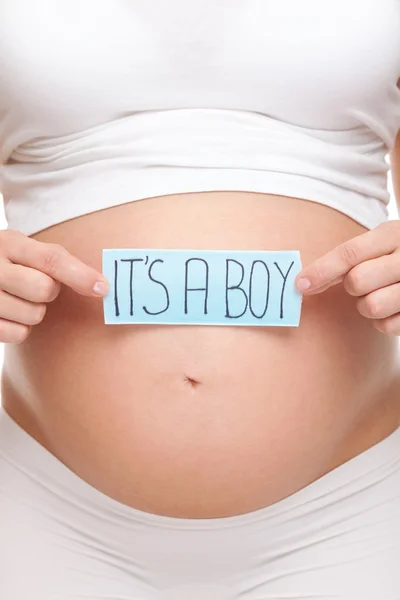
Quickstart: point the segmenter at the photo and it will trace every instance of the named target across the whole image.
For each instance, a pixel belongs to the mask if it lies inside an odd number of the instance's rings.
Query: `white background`
[[[389,190],[391,199],[389,206],[389,219],[398,219],[399,215],[393,192],[392,181],[389,172]],[[0,194],[0,229],[7,229],[7,223],[4,214],[4,208],[1,196]],[[0,343],[0,369],[2,369],[4,352],[4,344]],[[0,404],[1,402],[1,395],[0,397]]]

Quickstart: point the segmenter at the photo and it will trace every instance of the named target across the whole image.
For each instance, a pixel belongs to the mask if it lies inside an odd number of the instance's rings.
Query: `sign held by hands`
[[[299,251],[268,251],[165,249],[114,249],[103,249],[103,274],[111,284],[109,294],[103,298],[105,324],[170,324],[271,326],[298,326],[300,321],[302,294],[295,289],[294,280],[302,268]]]

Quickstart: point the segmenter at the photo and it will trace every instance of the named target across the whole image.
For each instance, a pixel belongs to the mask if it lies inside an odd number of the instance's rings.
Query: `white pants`
[[[12,420],[0,406],[0,600],[340,600],[400,600],[400,428],[383,440],[290,496],[262,509],[232,517],[199,519],[169,517],[143,512],[120,503],[91,486],[68,468]]]

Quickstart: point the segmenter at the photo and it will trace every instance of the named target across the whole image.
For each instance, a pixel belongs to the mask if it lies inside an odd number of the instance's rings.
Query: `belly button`
[[[184,376],[184,380],[186,384],[187,382],[193,389],[197,388],[200,384],[200,382],[191,377],[187,376]]]

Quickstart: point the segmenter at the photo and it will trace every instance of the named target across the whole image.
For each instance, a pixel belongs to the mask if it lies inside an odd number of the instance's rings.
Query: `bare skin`
[[[84,480],[120,502],[148,512],[181,517],[222,517],[247,512],[278,501],[383,439],[400,425],[400,374],[398,362],[398,338],[380,333],[355,310],[355,298],[348,295],[340,283],[321,294],[304,298],[300,328],[104,325],[101,299],[84,297],[64,285],[56,300],[48,304],[45,317],[22,344],[6,344],[2,383],[2,402],[6,411],[28,432]],[[85,263],[101,271],[101,249],[118,247],[233,249],[299,249],[304,266],[347,239],[367,230],[342,213],[316,202],[273,195],[225,191],[174,195],[132,202],[66,221],[31,236],[37,240],[61,244]]]

